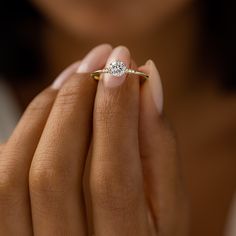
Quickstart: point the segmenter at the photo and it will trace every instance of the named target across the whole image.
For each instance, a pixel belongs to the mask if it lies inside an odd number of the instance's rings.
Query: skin
[[[191,0],[147,1],[120,1],[118,6],[114,1],[96,0],[92,1],[32,0],[33,4],[39,9],[48,20],[42,30],[42,36],[44,59],[49,68],[44,77],[46,81],[38,80],[37,85],[34,81],[30,87],[20,85],[16,86],[23,109],[35,95],[39,88],[50,83],[57,74],[70,63],[81,58],[94,46],[102,42],[109,42],[113,45],[123,44],[128,46],[137,64],[141,65],[149,57],[156,61],[161,74],[165,97],[164,110],[176,131],[178,139],[178,148],[181,154],[181,161],[166,166],[181,166],[191,211],[190,224],[190,236],[200,236],[221,236],[225,228],[229,210],[233,195],[236,188],[235,127],[236,111],[235,107],[236,99],[234,94],[225,94],[218,88],[216,80],[218,76],[216,71],[207,71],[203,68],[197,66],[196,58],[199,47],[199,25],[200,17]],[[148,186],[160,184],[167,190],[163,191],[163,199],[172,199],[171,201],[179,203],[176,199],[176,193],[166,194],[175,188],[167,181],[170,177],[162,176],[154,176],[150,173],[161,173],[162,165],[148,164],[142,161],[143,177]],[[144,128],[139,130],[147,131],[146,136],[143,131],[140,136],[149,151],[150,145],[144,142],[150,138],[150,131],[156,134],[149,143],[153,143],[159,150],[164,144],[172,146],[161,149],[164,153],[173,147],[173,139],[169,138],[166,142],[159,129],[155,129],[155,122],[140,117]],[[176,213],[168,214],[169,207],[166,207],[164,212],[157,216],[152,213],[152,218],[168,219],[157,223],[161,227],[173,229],[176,224],[174,219],[170,220],[170,215],[176,217]],[[14,179],[17,164],[13,161],[9,166],[15,166],[3,181],[10,184],[2,184],[13,188],[9,191],[2,192],[14,192],[14,186],[19,184],[20,174]],[[90,181],[85,180],[84,187],[88,193],[85,198],[89,217],[93,218],[90,196]],[[86,165],[86,171],[84,179],[89,179],[91,163]],[[18,153],[19,147],[14,148],[8,144],[8,153]],[[162,205],[160,197],[155,194],[151,194],[154,202]],[[140,105],[143,109],[150,107],[150,101],[142,105],[146,99],[141,99]],[[180,224],[186,231],[187,225],[185,217],[177,217],[182,220]],[[88,229],[94,228],[92,220],[87,220]],[[26,144],[31,143],[37,136],[31,135]],[[140,195],[151,192],[147,186],[148,190],[140,191]],[[157,169],[150,171],[150,166],[161,166]],[[24,184],[28,181],[28,172],[26,171]],[[8,208],[15,212],[8,204],[5,208],[8,213]],[[140,110],[140,116],[148,112]],[[130,171],[126,165],[122,170]],[[23,136],[20,132],[15,131],[21,138]],[[165,173],[169,176],[176,171]],[[121,228],[116,219],[117,229]],[[141,150],[139,155],[146,156]],[[115,212],[109,219],[114,219]],[[25,205],[29,205],[29,196],[27,201]],[[169,206],[174,204],[166,203],[164,205]],[[155,117],[155,121],[159,120],[159,116]],[[128,12],[123,11],[124,5]],[[49,220],[50,228],[54,229]],[[45,140],[45,145],[51,142]],[[12,158],[17,161],[22,158]],[[2,171],[5,177],[5,167]],[[208,81],[208,77],[215,78]],[[144,98],[140,90],[140,97]],[[47,176],[44,172],[41,177]],[[141,143],[139,150],[143,149]],[[121,143],[121,137],[117,142]],[[108,154],[108,150],[102,151]],[[156,149],[151,153],[157,153]],[[145,126],[150,124],[149,129]],[[145,158],[151,160],[156,158]],[[48,178],[45,182],[52,180]],[[33,113],[30,117],[34,117]],[[128,143],[132,143],[131,139]]]
[[[126,40],[131,37],[134,38],[143,34],[149,34],[175,14],[182,10],[187,5],[192,2],[189,0],[172,0],[164,1],[146,0],[148,1],[140,0],[135,1],[131,0],[126,1],[122,0],[118,1],[97,0],[93,1],[73,0],[64,1],[62,0],[54,0],[50,1],[44,0],[32,0],[33,3],[42,11],[45,16],[51,20],[54,24],[79,38],[84,37],[89,38],[90,41],[94,38],[102,40],[112,40],[116,37],[122,38],[126,38]]]
[[[150,61],[139,69],[150,75],[150,79],[142,84],[137,76],[125,76],[123,83],[114,87],[107,86],[104,77],[98,82],[90,78],[88,73],[73,73],[64,77],[62,83],[61,79],[40,93],[30,104],[9,140],[1,147],[0,164],[0,235],[7,235],[114,235],[153,235],[167,236],[176,235],[183,236],[188,234],[188,210],[179,170],[177,149],[174,136],[161,113],[160,104],[156,104],[152,92],[152,86],[159,86],[159,96],[161,100],[162,92],[160,78],[153,62]],[[121,47],[112,50],[110,45],[103,45],[94,49],[81,63],[85,61],[87,66],[99,69],[104,65],[115,50],[120,52],[116,56],[130,64],[132,59],[127,48]],[[133,61],[131,67],[136,68]]]

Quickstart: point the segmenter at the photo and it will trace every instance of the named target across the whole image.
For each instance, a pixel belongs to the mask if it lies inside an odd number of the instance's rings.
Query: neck
[[[185,96],[192,88],[195,83],[195,77],[199,76],[198,64],[200,33],[199,17],[194,7],[191,9],[185,9],[180,13],[161,26],[158,30],[141,42],[138,40],[137,44],[133,44],[132,41],[129,46],[134,53],[134,57],[137,58],[138,64],[143,63],[149,58],[153,59],[156,63],[161,76],[165,92],[166,101],[170,101],[171,103],[182,96]]]
[[[74,37],[66,32],[61,30],[60,29],[49,24],[43,26],[43,33],[42,31],[43,39],[43,50],[44,50],[43,54],[46,62],[45,65],[47,65],[46,72],[47,79],[51,82],[61,71],[72,63],[81,59],[94,45],[88,41],[84,41]]]

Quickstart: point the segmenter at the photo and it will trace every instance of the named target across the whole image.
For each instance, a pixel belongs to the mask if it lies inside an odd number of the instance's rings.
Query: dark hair
[[[0,27],[1,31],[0,44],[0,75],[10,80],[27,80],[32,78],[39,70],[41,66],[41,59],[40,55],[41,51],[40,46],[40,25],[41,19],[40,15],[36,10],[28,1],[24,0],[1,0],[0,7]]]
[[[9,79],[31,79],[42,69],[42,65],[40,45],[40,23],[42,20],[39,13],[31,5],[27,0],[1,0],[0,15],[0,25],[1,29],[0,46],[0,76],[3,76]],[[207,58],[218,63],[218,68],[221,68],[222,76],[219,76],[220,82],[225,88],[232,89],[236,89],[236,75],[234,67],[235,57],[236,53],[234,44],[236,43],[234,31],[235,14],[232,0],[198,0],[201,6],[204,31],[207,46],[204,51],[212,56]]]
[[[234,1],[230,0],[200,0],[200,8],[202,12],[203,37],[205,41],[204,45],[205,55],[208,60],[212,60],[215,65],[219,70],[220,74],[219,79],[224,88],[228,90],[236,90],[236,70],[234,65],[236,57],[236,38],[234,22],[236,21],[235,6]],[[207,56],[207,54],[211,56]]]

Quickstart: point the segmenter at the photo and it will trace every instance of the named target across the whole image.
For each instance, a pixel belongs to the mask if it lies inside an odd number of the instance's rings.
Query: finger
[[[36,147],[43,128],[51,108],[53,102],[56,95],[56,91],[49,89],[47,89],[37,96],[28,107],[22,118],[1,154],[0,163],[0,235],[32,235],[32,229],[30,208],[28,190],[28,173],[32,156]],[[14,222],[14,227],[12,226],[12,222]]]
[[[84,174],[84,179],[83,183],[84,187],[84,193],[86,205],[86,212],[88,224],[88,228],[89,230],[88,235],[94,235],[94,229],[93,224],[94,226],[93,219],[93,215],[92,206],[91,195],[89,187],[90,173],[91,162],[92,158],[93,140],[93,138],[90,145],[90,146],[88,155],[86,161],[85,169]],[[134,69],[138,68],[137,67],[135,62],[133,61],[135,60],[131,60],[131,67]]]
[[[13,134],[4,149],[1,155],[0,162],[0,235],[32,235],[32,231],[31,222],[28,189],[28,173],[30,162],[48,115],[54,99],[56,91],[50,90],[46,90],[37,96],[29,106]],[[12,227],[12,222],[14,222],[14,227]]]
[[[163,118],[162,112],[163,102],[163,97],[160,77],[154,63],[150,59],[140,70],[148,74],[150,78],[141,86],[140,123],[140,149],[143,167],[145,185],[148,195],[152,215],[157,229],[160,235],[187,235],[186,228],[187,230],[186,223],[187,218],[186,209],[186,200],[184,196],[183,188],[180,176],[180,165],[177,151],[175,138],[172,131]]]
[[[3,149],[5,145],[5,143],[1,143],[0,146],[0,154],[1,154]]]
[[[32,227],[29,196],[28,185],[28,177],[31,161],[39,140],[57,93],[57,90],[49,88],[39,94],[29,105],[13,133],[9,140],[4,145],[0,159],[0,235],[32,235]],[[73,72],[75,67],[78,67],[79,63],[75,63],[64,71],[58,78],[61,80]],[[12,226],[12,222],[14,222],[14,227]]]
[[[57,97],[42,135],[33,159],[30,171],[30,189],[32,212],[34,231],[35,235],[86,235],[86,225],[82,187],[82,178],[85,158],[86,158],[90,141],[90,135],[92,123],[93,104],[97,86],[97,82],[91,78],[87,72],[100,68],[104,65],[111,50],[111,46],[107,45],[102,45],[92,50],[85,58],[82,62],[77,72],[61,89]]]
[[[141,165],[139,156],[138,135],[139,99],[139,78],[134,76],[111,77],[110,75],[105,75],[103,79],[99,82],[95,103],[94,114],[94,125],[93,136],[94,140],[92,154],[90,181],[90,189],[91,193],[93,210],[94,232],[96,236],[109,235],[148,235],[147,228],[147,219],[143,189]],[[114,49],[107,62],[107,67],[112,61],[121,60],[129,67],[130,61],[130,54],[127,48],[121,46]]]
[[[93,224],[94,226],[93,219],[93,215],[92,206],[91,195],[89,187],[90,175],[91,162],[92,158],[93,140],[92,138],[90,145],[89,152],[86,161],[85,169],[84,174],[84,179],[83,183],[84,187],[84,193],[86,205],[86,212],[88,224],[88,228],[89,230],[88,235],[94,235],[94,229]],[[137,67],[135,62],[133,61],[135,60],[131,60],[131,67],[134,69],[138,68]]]
[[[91,138],[91,141],[88,153],[86,160],[83,177],[83,188],[85,203],[86,207],[86,211],[88,230],[88,234],[89,236],[94,234],[93,219],[92,203],[91,199],[91,195],[89,187],[90,171],[92,156],[93,138]]]

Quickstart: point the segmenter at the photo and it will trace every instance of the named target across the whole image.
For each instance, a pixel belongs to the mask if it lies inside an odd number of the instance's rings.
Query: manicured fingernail
[[[92,49],[85,57],[82,61],[74,63],[62,72],[57,78],[52,85],[51,88],[56,90],[60,89],[67,79],[74,73],[88,73],[101,68],[105,66],[106,61],[112,50],[112,47],[108,44],[102,44]]]
[[[77,70],[77,73],[85,73],[92,72],[95,70],[103,68],[105,64],[108,57],[112,51],[112,49],[111,45],[107,44],[102,44],[92,49],[85,57],[81,62]]]
[[[122,46],[117,46],[112,52],[108,59],[106,64],[106,68],[108,68],[112,62],[123,62],[125,66],[126,67],[128,68],[130,64],[130,53],[128,49],[126,47]],[[109,73],[104,74],[103,81],[104,85],[107,87],[115,87],[121,85],[124,81],[126,77],[126,74],[123,74],[122,71],[122,64],[118,65],[118,71],[115,63],[114,65],[114,72],[120,72],[124,75],[119,76],[115,73],[113,75]]]
[[[74,73],[75,73],[77,69],[80,64],[80,61],[74,63],[68,67],[56,78],[51,86],[52,89],[59,90],[67,79],[68,78]]]
[[[163,92],[162,85],[159,73],[155,64],[152,60],[148,60],[141,70],[145,70],[143,71],[149,74],[149,79],[144,83],[148,83],[150,92],[152,96],[154,103],[155,104],[158,111],[161,115],[163,108]]]

